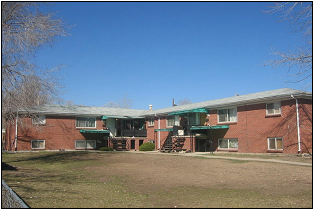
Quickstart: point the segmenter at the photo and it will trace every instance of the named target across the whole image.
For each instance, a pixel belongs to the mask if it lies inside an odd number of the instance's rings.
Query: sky
[[[235,96],[236,93],[241,95],[283,88],[288,88],[311,91],[307,89],[304,83],[286,83],[288,71],[288,66],[275,69],[271,66],[264,66],[264,62],[276,58],[271,52],[271,46],[283,52],[291,50],[302,44],[301,34],[292,32],[289,22],[278,22],[281,14],[277,13],[272,15],[263,13],[274,2],[55,2],[50,10],[54,12],[68,24],[73,26],[69,32],[70,36],[60,38],[52,47],[44,47],[38,53],[35,59],[38,65],[44,68],[52,68],[59,65],[64,65],[60,73],[61,82],[64,86],[65,93],[61,95],[64,101],[69,101],[77,105],[96,106],[100,107],[111,101],[116,102],[126,97],[133,101],[132,109],[148,110],[151,103],[154,110],[172,106],[173,98],[177,104],[180,100],[186,99],[194,103]]]

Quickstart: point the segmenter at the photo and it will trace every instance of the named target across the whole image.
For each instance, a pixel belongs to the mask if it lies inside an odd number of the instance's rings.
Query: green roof
[[[83,133],[110,133],[110,131],[108,130],[101,130],[87,129],[81,129],[80,132]]]
[[[165,129],[156,129],[153,131],[173,131],[173,128],[167,128]]]
[[[195,109],[189,109],[177,111],[169,113],[168,115],[179,115],[187,113],[207,113],[209,112],[208,109],[204,108],[197,108]]]
[[[196,130],[211,129],[224,129],[229,128],[229,125],[218,125],[214,126],[191,126],[190,130]]]

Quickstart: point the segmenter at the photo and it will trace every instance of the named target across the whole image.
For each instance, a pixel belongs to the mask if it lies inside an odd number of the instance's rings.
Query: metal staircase
[[[123,137],[117,138],[111,138],[110,136],[111,141],[113,145],[113,149],[115,149],[117,151],[128,151],[127,147],[128,143],[128,140]]]
[[[184,150],[181,148],[183,148],[185,140],[186,140],[185,137],[179,137],[173,142],[173,146],[172,146],[174,151],[178,152]]]
[[[168,136],[166,137],[165,141],[162,146],[160,151],[163,152],[172,152],[173,148],[172,136],[172,132],[169,132]]]

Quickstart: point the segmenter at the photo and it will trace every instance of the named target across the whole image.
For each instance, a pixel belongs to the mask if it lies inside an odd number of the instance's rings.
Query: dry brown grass
[[[113,152],[40,152],[33,153],[2,154],[2,162],[15,167],[17,169],[2,169],[2,177],[8,185],[19,194],[30,207],[100,207],[105,208],[120,207],[125,208],[132,207],[141,208],[157,207],[161,208],[186,207],[243,207],[247,208],[266,207],[312,207],[312,167],[274,163],[189,157],[173,155],[153,154],[141,154]]]

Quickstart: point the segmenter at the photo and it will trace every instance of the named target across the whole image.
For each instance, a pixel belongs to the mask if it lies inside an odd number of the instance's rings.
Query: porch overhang
[[[197,130],[212,129],[228,129],[229,127],[229,125],[217,125],[215,126],[192,126],[191,125],[190,130]]]
[[[184,110],[173,112],[168,113],[168,115],[180,115],[188,113],[208,113],[209,111],[208,109],[204,108],[199,108],[195,109],[190,109]]]
[[[110,133],[110,131],[108,130],[101,130],[87,129],[81,129],[80,132],[83,133]]]
[[[156,132],[157,131],[173,131],[173,128],[167,128],[165,129],[157,129],[153,130]]]
[[[103,120],[111,118],[116,119],[143,119],[146,117],[140,116],[124,116],[110,115],[104,116],[106,115],[102,116],[102,120]]]

